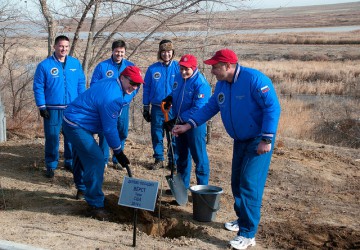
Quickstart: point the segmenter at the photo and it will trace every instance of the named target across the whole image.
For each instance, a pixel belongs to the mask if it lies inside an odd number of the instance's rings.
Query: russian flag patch
[[[204,94],[198,94],[198,98],[204,98]]]
[[[264,93],[268,92],[270,89],[267,85],[261,88],[261,92]]]

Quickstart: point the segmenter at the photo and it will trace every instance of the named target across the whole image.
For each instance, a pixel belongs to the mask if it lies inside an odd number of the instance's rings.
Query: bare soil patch
[[[360,150],[336,147],[279,137],[275,150],[265,191],[262,210],[262,218],[257,237],[257,246],[251,249],[358,249],[360,245],[360,213],[359,209],[360,185]],[[65,171],[61,163],[54,180],[50,181],[44,177],[43,147],[43,138],[29,139],[11,136],[10,141],[0,144],[0,179],[1,189],[0,216],[1,222],[0,231],[1,239],[27,244],[47,249],[131,249],[133,241],[133,210],[117,205],[123,178],[127,172],[109,168],[105,175],[104,190],[107,200],[106,207],[112,214],[111,221],[99,221],[85,216],[87,207],[85,202],[75,200],[76,190],[74,186],[71,173]],[[198,222],[193,219],[191,196],[189,191],[190,200],[186,206],[178,206],[172,196],[163,195],[157,204],[154,212],[138,210],[137,249],[221,249],[228,248],[228,241],[236,235],[224,229],[223,223],[234,219],[233,202],[230,186],[231,140],[226,136],[214,133],[213,141],[208,147],[211,165],[211,185],[222,187],[224,192],[221,196],[220,204],[221,208],[217,213],[216,220],[212,222]],[[126,152],[132,160],[133,177],[163,182],[162,190],[168,189],[164,175],[170,174],[168,170],[151,171],[146,169],[152,161],[149,138],[130,132]],[[193,178],[192,185],[196,185]]]

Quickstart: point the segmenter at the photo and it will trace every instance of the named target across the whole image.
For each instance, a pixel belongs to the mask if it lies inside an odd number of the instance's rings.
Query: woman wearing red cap
[[[69,139],[73,145],[74,153],[74,168],[73,172],[75,185],[78,190],[77,199],[84,197],[90,208],[90,215],[101,220],[107,219],[108,215],[104,208],[104,195],[102,191],[104,168],[104,153],[94,138],[93,134],[103,133],[109,145],[113,150],[115,156],[122,166],[129,164],[129,160],[123,152],[117,126],[117,121],[123,107],[129,104],[133,97],[131,93],[139,88],[143,81],[139,67],[133,66],[127,66],[118,78],[107,78],[101,80],[83,93],[70,104],[64,112],[63,123],[63,132]]]
[[[175,118],[163,124],[169,132],[175,124],[185,124],[194,113],[208,102],[211,94],[211,87],[206,79],[199,71],[197,67],[197,61],[196,57],[190,54],[186,54],[179,60],[180,69],[180,73],[176,76],[171,95],[162,101],[166,102],[166,106],[172,105]],[[176,145],[178,149],[177,171],[181,174],[183,180],[186,188],[189,188],[192,163],[191,158],[192,157],[195,163],[195,171],[197,183],[199,185],[207,185],[208,183],[210,173],[208,156],[206,149],[206,123],[194,129],[189,131],[181,135],[176,138]]]

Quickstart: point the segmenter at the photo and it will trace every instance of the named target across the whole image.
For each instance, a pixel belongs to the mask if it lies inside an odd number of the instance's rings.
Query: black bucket
[[[223,193],[222,188],[214,186],[208,185],[198,185],[190,187],[190,190],[192,194],[193,206],[193,219],[202,222],[207,222],[214,221],[216,217],[216,213],[220,208],[220,194]]]

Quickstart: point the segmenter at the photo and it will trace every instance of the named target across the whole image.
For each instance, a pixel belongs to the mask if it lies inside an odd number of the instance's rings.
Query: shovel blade
[[[167,181],[169,186],[176,201],[180,206],[185,205],[187,205],[186,204],[188,200],[188,194],[182,179],[180,175],[172,175],[174,176],[168,175],[170,176],[166,176]]]

